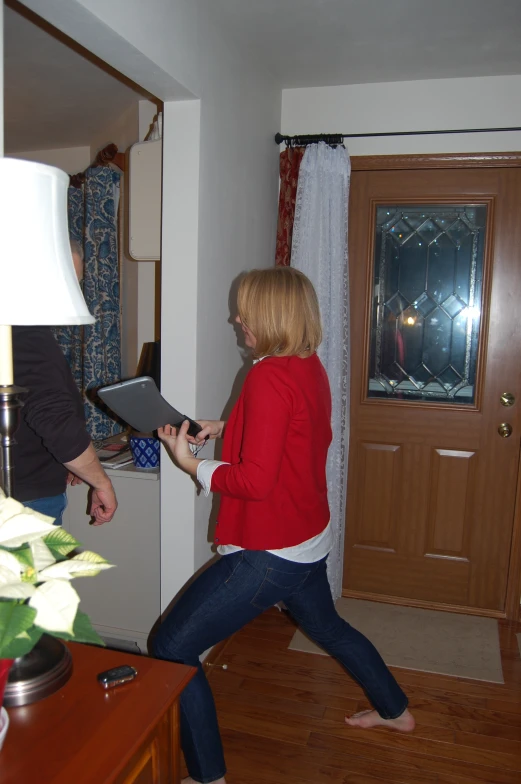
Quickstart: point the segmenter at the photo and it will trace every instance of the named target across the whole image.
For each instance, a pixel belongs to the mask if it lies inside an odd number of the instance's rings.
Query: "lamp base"
[[[4,493],[7,497],[13,496],[14,485],[11,449],[15,442],[14,435],[18,427],[20,415],[20,410],[23,405],[20,395],[28,391],[24,388],[13,385],[8,386],[0,385],[0,439],[2,451],[2,485]]]
[[[18,707],[35,702],[54,693],[68,681],[72,673],[72,658],[68,649],[62,641],[53,637],[44,634],[31,652],[15,660],[11,668],[5,690],[3,704],[7,707]]]

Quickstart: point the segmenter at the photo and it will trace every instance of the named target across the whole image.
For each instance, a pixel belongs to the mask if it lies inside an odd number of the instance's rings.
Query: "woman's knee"
[[[336,617],[332,618],[326,623],[316,623],[301,625],[306,634],[323,647],[332,646],[345,640],[349,635],[352,628],[347,622],[337,615]]]
[[[168,645],[164,635],[159,630],[153,638],[151,642],[151,649],[154,657],[160,659],[171,660],[171,656],[172,652],[170,646]]]
[[[171,661],[177,663],[195,666],[198,660],[197,654],[188,650],[187,646],[183,645],[182,636],[170,633],[165,626],[161,626],[153,639],[151,645],[152,652],[155,658]]]

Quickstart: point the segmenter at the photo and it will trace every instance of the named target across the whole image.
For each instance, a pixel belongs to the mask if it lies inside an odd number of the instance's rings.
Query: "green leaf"
[[[13,658],[4,653],[5,650],[14,639],[24,632],[28,631],[33,624],[34,619],[36,615],[36,610],[24,604],[12,601],[0,601],[0,658]]]
[[[15,556],[20,563],[26,567],[32,567],[34,566],[31,549],[29,545],[24,545],[21,547],[15,548],[8,551]],[[0,548],[3,549],[8,549],[6,548]]]
[[[91,622],[88,615],[78,610],[74,621],[73,630],[73,635],[53,632],[52,636],[58,637],[64,640],[105,646],[105,644],[101,638],[92,626]]]
[[[5,658],[14,659],[25,655],[31,651],[39,640],[42,635],[43,631],[38,628],[33,626],[17,637],[4,647],[0,648],[0,657]]]
[[[58,526],[55,526],[53,531],[45,536],[43,540],[54,556],[65,556],[79,546],[80,544],[74,537],[62,528]]]
[[[86,550],[73,557],[73,561],[84,561],[89,563],[100,564],[104,564],[108,563],[107,560],[98,554],[91,551]]]

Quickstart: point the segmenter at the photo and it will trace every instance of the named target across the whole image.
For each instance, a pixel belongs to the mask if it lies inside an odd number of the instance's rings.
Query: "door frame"
[[[400,170],[478,168],[521,168],[521,152],[514,151],[497,153],[466,153],[352,156],[351,161],[351,171],[375,171]],[[521,459],[518,472],[508,578],[504,612],[485,611],[469,608],[451,606],[450,611],[501,618],[516,621],[521,619]],[[388,603],[433,608],[433,604],[428,602],[364,594],[363,598]],[[342,595],[356,598],[359,594],[355,591],[343,590]],[[441,609],[438,604],[435,609]]]

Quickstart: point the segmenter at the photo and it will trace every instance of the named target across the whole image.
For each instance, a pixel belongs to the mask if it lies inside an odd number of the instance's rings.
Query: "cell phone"
[[[160,393],[153,379],[147,376],[142,376],[101,388],[97,391],[101,399],[123,420],[136,430],[143,433],[149,433],[168,424],[179,428],[186,419],[190,424],[188,435],[195,437],[202,429],[200,425],[171,406]]]
[[[131,681],[137,676],[138,672],[137,670],[129,665],[122,665],[97,674],[97,678],[98,682],[103,688],[107,690]]]

